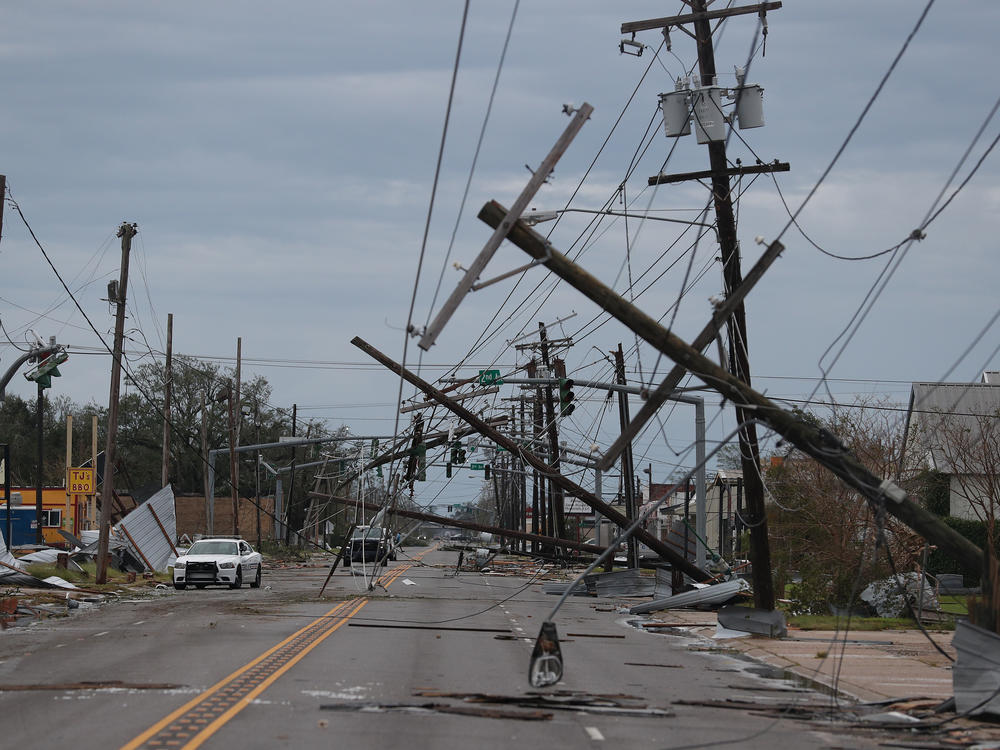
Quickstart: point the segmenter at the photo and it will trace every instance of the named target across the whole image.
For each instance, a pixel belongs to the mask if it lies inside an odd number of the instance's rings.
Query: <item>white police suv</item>
[[[262,556],[251,547],[245,540],[233,538],[209,538],[196,541],[182,556],[178,557],[173,566],[173,579],[175,588],[182,591],[189,583],[200,589],[212,584],[228,585],[232,589],[239,589],[245,582],[249,582],[252,588],[260,588],[262,572]]]

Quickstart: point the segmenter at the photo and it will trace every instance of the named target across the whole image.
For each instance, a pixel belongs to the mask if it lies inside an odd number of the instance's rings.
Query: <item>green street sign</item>
[[[485,464],[481,463],[471,463],[469,467],[472,470],[484,470],[485,466]]]
[[[479,370],[479,384],[484,386],[497,385],[503,384],[499,369],[494,369],[490,370]]]

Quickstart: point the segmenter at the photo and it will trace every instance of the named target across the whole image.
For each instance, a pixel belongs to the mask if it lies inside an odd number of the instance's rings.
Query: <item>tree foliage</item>
[[[173,358],[169,479],[177,493],[203,494],[207,463],[201,447],[202,397],[204,393],[208,449],[217,449],[229,445],[229,403],[214,400],[234,379],[234,370],[184,357]],[[133,490],[160,484],[161,479],[165,369],[162,363],[148,362],[132,369],[133,379],[124,379],[120,404],[117,448],[118,490]],[[98,452],[106,448],[107,409],[92,402],[81,406],[63,395],[43,399],[44,485],[61,486],[65,478],[66,416],[74,416],[73,457],[77,465],[91,456],[91,416],[98,416]],[[37,410],[34,400],[27,401],[10,394],[0,404],[0,443],[10,443],[12,484],[33,486],[36,480]],[[270,405],[271,389],[266,379],[258,376],[241,384],[242,413],[233,415],[239,429],[239,444],[277,442],[279,437],[291,434],[292,412]],[[240,453],[241,493],[252,487],[256,456]],[[217,494],[228,494],[229,459],[217,461]],[[321,423],[302,421],[296,434],[320,437],[326,434]],[[268,460],[286,464],[291,458],[291,448],[268,453]],[[299,482],[296,501],[306,497],[305,482]],[[299,460],[307,452],[299,450]]]
[[[924,544],[913,532],[890,516],[877,514],[862,496],[812,459],[793,449],[774,464],[765,478],[772,501],[768,518],[774,567],[779,591],[790,581],[797,581],[791,596],[799,612],[828,613],[829,607],[850,607],[856,604],[858,594],[872,581],[889,577],[891,569],[884,549],[875,544],[881,539],[887,546],[897,571],[910,570]],[[812,415],[824,429],[836,435],[874,475],[884,478],[895,477],[902,438],[902,427],[894,411],[879,409],[875,403],[858,403],[854,408],[842,409],[826,418]],[[906,478],[917,472],[904,471]]]

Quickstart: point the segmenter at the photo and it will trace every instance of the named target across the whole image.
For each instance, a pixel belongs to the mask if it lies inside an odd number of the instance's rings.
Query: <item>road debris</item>
[[[633,606],[628,610],[632,614],[642,614],[665,609],[706,606],[722,605],[749,589],[748,584],[741,579],[737,579],[708,586],[704,586],[665,598]]]
[[[414,703],[379,703],[351,701],[342,703],[320,705],[320,710],[363,712],[381,712],[396,711],[422,713],[422,712],[435,713],[455,714],[464,716],[505,720],[510,719],[533,721],[544,721],[553,719],[553,713],[542,711],[526,711],[504,710],[436,702]]]
[[[117,690],[175,690],[186,686],[172,683],[131,683],[114,680],[105,680],[101,681],[85,681],[69,683],[29,684],[0,684],[0,692],[41,691],[71,691],[104,690],[112,689]]]
[[[640,697],[623,694],[596,694],[574,691],[562,690],[544,693],[529,691],[522,695],[505,695],[482,693],[466,693],[426,690],[413,693],[417,696],[422,697],[459,699],[468,703],[487,703],[501,705],[512,705],[525,708],[536,708],[600,714],[610,714],[622,716],[663,717],[674,716],[673,712],[666,709],[652,708]]]

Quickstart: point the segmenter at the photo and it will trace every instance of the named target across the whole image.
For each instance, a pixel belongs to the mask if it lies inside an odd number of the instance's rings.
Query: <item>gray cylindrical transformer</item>
[[[669,93],[660,94],[660,106],[663,116],[665,135],[669,137],[677,137],[690,134],[691,130],[690,117],[690,110],[688,100],[689,91],[680,90]]]
[[[726,121],[721,106],[721,90],[717,85],[693,90],[692,95],[696,137],[698,142],[703,144],[712,141],[724,140],[726,133]]]
[[[736,89],[736,113],[740,130],[764,126],[763,105],[763,88],[755,84],[741,87]]]

